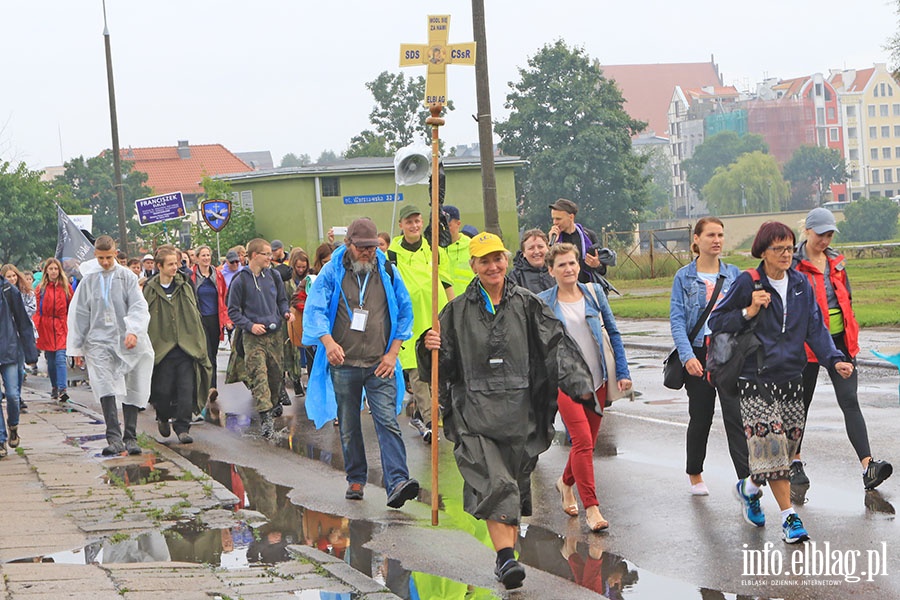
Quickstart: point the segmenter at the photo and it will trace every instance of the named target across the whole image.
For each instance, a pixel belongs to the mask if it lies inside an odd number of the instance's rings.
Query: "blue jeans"
[[[379,444],[383,474],[383,484],[388,494],[399,484],[409,479],[406,457],[406,452],[396,414],[396,380],[392,378],[381,378],[374,374],[376,366],[364,367],[336,366],[330,368],[337,404],[343,457],[348,483],[367,483],[367,463],[360,418],[362,406],[362,393],[365,388],[366,398],[371,411]]]
[[[21,377],[18,363],[10,363],[8,364],[0,365],[0,376],[2,379],[5,396],[7,411],[7,422],[9,426],[17,426],[19,423],[19,390]],[[0,443],[4,443],[8,440],[6,425],[1,413],[0,415]]]
[[[67,366],[66,349],[54,351],[46,351],[44,352],[52,388],[58,389],[61,393],[67,389]]]

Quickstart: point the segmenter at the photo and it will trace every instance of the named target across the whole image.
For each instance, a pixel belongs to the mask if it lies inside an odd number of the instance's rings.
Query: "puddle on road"
[[[154,454],[143,454],[138,463],[134,457],[117,457],[107,460],[104,466],[109,473],[104,479],[104,483],[111,485],[123,485],[128,486],[167,481],[173,481],[179,478],[171,474],[169,467],[172,464],[161,460]]]

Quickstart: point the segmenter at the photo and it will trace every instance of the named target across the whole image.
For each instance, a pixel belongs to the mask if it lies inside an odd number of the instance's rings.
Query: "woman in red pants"
[[[553,245],[546,258],[550,273],[558,284],[538,295],[564,324],[567,332],[577,343],[592,373],[596,399],[592,398],[588,401],[572,399],[560,390],[558,394],[558,410],[573,442],[565,470],[557,485],[561,495],[563,510],[572,517],[579,513],[572,486],[577,486],[589,528],[594,532],[607,529],[610,523],[602,517],[596,495],[593,462],[593,450],[598,433],[609,385],[615,385],[619,391],[625,391],[632,387],[624,347],[608,302],[601,287],[594,283],[582,284],[578,280],[580,270],[578,250],[573,244],[562,243]],[[615,358],[616,373],[608,373],[603,358],[603,327],[608,334]]]

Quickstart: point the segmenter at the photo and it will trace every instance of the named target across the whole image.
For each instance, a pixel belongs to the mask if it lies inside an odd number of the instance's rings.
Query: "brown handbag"
[[[290,309],[292,315],[294,315],[294,321],[288,323],[288,331],[290,342],[296,347],[302,347],[302,338],[303,332],[302,317],[302,313],[293,306]]]

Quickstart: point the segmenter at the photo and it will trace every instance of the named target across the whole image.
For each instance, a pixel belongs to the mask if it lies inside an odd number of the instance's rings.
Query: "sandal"
[[[560,494],[562,507],[564,513],[570,516],[578,516],[578,508],[576,503],[568,504],[566,498],[566,492],[572,493],[572,487],[564,484],[562,477],[560,477],[556,483],[556,487]]]
[[[600,532],[609,528],[609,522],[605,519],[603,517],[599,510],[599,507],[594,506],[586,509],[586,519],[588,526],[592,532]],[[592,508],[596,510],[589,510]]]

